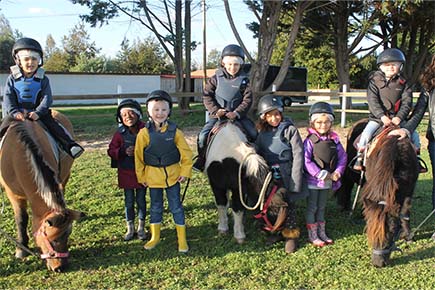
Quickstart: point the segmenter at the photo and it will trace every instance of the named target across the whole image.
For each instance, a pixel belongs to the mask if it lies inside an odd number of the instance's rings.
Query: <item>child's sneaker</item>
[[[78,145],[73,145],[70,149],[70,153],[73,158],[75,159],[79,157],[84,151],[84,149],[80,146],[77,144]]]
[[[363,164],[363,157],[362,153],[358,153],[357,158],[356,156],[356,160],[353,166],[353,169],[357,171],[362,171],[364,167]]]
[[[420,173],[424,173],[428,172],[428,170],[427,166],[425,162],[420,156],[419,154],[417,157],[419,165],[419,171]]]

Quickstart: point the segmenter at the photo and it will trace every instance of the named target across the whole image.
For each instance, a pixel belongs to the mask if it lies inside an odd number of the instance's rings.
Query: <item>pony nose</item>
[[[64,272],[67,269],[68,263],[66,259],[52,259],[54,260],[47,261],[47,267],[52,271],[58,273]]]

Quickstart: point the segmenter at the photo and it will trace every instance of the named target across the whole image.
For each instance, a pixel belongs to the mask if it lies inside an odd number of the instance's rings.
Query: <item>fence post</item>
[[[118,99],[117,97],[117,102],[118,106],[120,104],[122,100],[122,95],[121,97],[122,91],[122,86],[118,84],[117,87],[117,93]]]
[[[341,127],[344,128],[346,123],[346,108],[347,98],[346,94],[347,90],[347,85],[345,84],[344,83],[342,93],[345,93],[342,96],[341,116]]]
[[[5,113],[3,107],[4,98],[3,91],[3,87],[4,86],[0,85],[0,94],[1,100],[0,104],[2,111],[2,120],[5,116]]]

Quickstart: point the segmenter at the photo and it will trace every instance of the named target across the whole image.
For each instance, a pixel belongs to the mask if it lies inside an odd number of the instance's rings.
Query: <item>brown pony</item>
[[[3,138],[0,153],[0,180],[13,207],[17,231],[17,242],[27,248],[29,240],[27,232],[28,221],[27,202],[30,206],[32,214],[32,232],[35,239],[36,246],[40,248],[41,258],[45,260],[48,268],[59,273],[65,269],[69,255],[67,241],[72,229],[72,222],[83,216],[81,212],[67,209],[64,200],[64,189],[70,175],[70,170],[74,160],[54,144],[38,121],[25,120],[13,122]],[[65,116],[53,110],[53,117],[59,121],[68,131],[72,133],[72,124]],[[24,258],[29,253],[17,246],[15,257]]]
[[[361,199],[363,203],[363,211],[366,222],[366,232],[369,245],[373,248],[372,253],[372,263],[377,267],[383,267],[389,263],[391,252],[398,249],[395,245],[395,241],[401,238],[407,239],[410,235],[409,220],[411,200],[419,174],[417,157],[413,146],[410,140],[406,138],[399,140],[397,136],[391,136],[381,133],[383,136],[379,138],[373,150],[369,152],[366,164],[366,181],[363,187],[361,195]]]

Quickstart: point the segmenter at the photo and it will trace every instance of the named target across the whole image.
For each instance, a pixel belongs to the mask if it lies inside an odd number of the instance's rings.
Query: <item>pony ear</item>
[[[70,209],[68,209],[67,208],[66,213],[71,220],[73,221],[77,221],[86,216],[86,214],[82,212]]]

